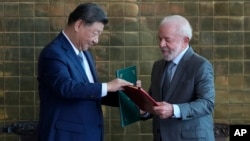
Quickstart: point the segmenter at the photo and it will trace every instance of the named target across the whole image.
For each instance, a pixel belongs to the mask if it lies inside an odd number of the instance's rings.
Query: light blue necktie
[[[83,52],[80,51],[78,55],[78,57],[80,61],[83,68],[84,69],[85,68],[83,58]]]
[[[90,69],[89,65],[87,61],[87,58],[83,55],[85,55],[81,50],[78,55],[77,55],[79,59],[84,70],[84,72],[86,75],[90,83],[91,81],[91,83],[94,82],[93,74],[92,73]]]

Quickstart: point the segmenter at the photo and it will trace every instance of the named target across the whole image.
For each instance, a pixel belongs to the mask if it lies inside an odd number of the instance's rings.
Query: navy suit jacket
[[[102,98],[101,94],[102,84],[98,82],[94,59],[88,51],[84,52],[88,61],[95,83],[89,83],[89,82],[82,66],[69,42],[61,32],[57,37],[42,50],[39,57],[38,68],[39,95],[40,97],[40,111],[38,133],[39,131],[39,141],[103,141],[103,118],[101,106],[102,102],[107,104],[112,101],[114,106],[118,106],[118,97],[113,94],[108,94],[108,97]],[[116,100],[108,98],[110,96]]]
[[[212,114],[214,107],[215,92],[214,83],[214,77],[213,68],[209,61],[195,53],[190,46],[189,48],[180,61],[177,67],[169,88],[164,95],[163,100],[160,93],[161,87],[161,81],[163,73],[164,68],[165,60],[162,59],[155,62],[152,69],[151,81],[151,85],[149,91],[153,98],[159,101],[165,101],[172,104],[177,104],[180,108],[181,118],[177,119],[175,118],[161,119],[157,116],[153,116],[153,127],[154,141],[160,141],[160,137],[164,141],[214,141],[213,124],[213,119]]]

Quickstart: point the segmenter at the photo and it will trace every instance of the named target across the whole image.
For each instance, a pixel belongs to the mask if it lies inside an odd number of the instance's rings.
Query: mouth
[[[91,47],[95,45],[94,43],[90,43],[89,42],[88,47]]]
[[[170,54],[170,50],[166,48],[162,48],[161,50],[163,54],[168,54],[166,55]]]

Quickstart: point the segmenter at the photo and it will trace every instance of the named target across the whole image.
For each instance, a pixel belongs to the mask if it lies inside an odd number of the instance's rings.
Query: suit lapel
[[[163,78],[165,65],[166,63],[166,61],[162,59],[162,61],[161,61],[159,66],[160,68],[159,69],[159,73],[157,73],[157,80],[161,81],[160,82],[158,85],[158,87],[160,95],[156,95],[160,97],[155,98],[159,101],[162,101],[164,97],[165,93],[164,95],[162,92]]]
[[[176,88],[178,84],[179,81],[180,83],[180,80],[185,72],[185,65],[183,62],[181,65],[180,63],[177,67],[174,75],[169,88],[167,92],[167,94],[164,94],[165,98],[164,96],[164,100],[168,101],[171,97],[173,95],[174,91]]]
[[[185,73],[186,69],[185,69],[188,65],[188,63],[187,62],[194,53],[191,47],[189,47],[189,48],[180,61],[177,67],[173,77],[170,85],[169,90],[167,90],[166,94],[163,95],[166,96],[162,99],[165,101],[169,101],[169,100],[174,93],[176,89],[178,84]]]
[[[84,80],[88,82],[89,82],[89,81],[85,72],[82,66],[80,61],[77,57],[77,56],[74,51],[71,45],[66,38],[61,32],[60,35],[59,35],[61,39],[64,43],[63,42],[63,47],[65,50],[66,55],[72,62],[75,66],[75,68],[79,71],[79,75],[80,73],[83,79]]]

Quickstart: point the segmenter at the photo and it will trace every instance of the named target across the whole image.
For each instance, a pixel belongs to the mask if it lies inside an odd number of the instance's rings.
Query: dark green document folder
[[[139,109],[136,104],[132,101],[131,100],[124,92],[120,91],[119,92],[119,103],[121,122],[121,126],[124,127],[135,122],[139,121],[140,119],[140,113]],[[116,73],[116,77],[119,78],[120,78],[135,84],[137,80],[136,66],[133,66],[129,67],[117,70]]]

